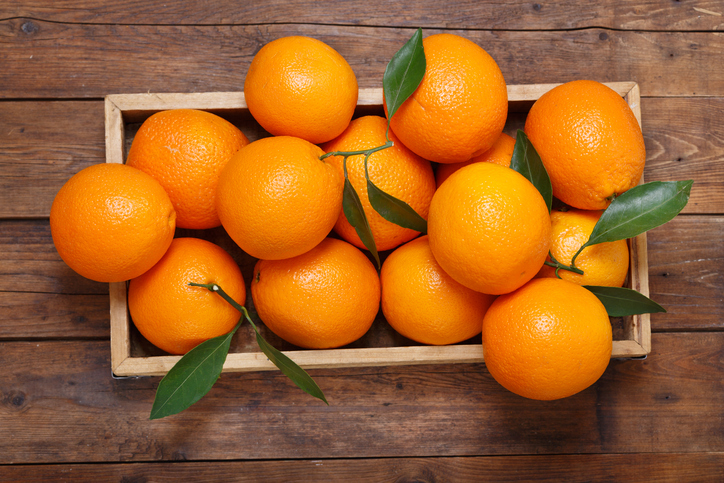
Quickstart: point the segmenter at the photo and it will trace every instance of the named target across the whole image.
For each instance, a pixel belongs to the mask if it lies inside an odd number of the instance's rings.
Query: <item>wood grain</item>
[[[504,390],[490,376],[483,365],[421,366],[344,370],[310,371],[331,402],[329,407],[305,394],[279,373],[224,374],[209,394],[186,412],[159,421],[147,420],[158,378],[111,379],[108,341],[0,342],[0,366],[5,371],[0,386],[4,438],[0,439],[0,464],[189,460],[407,457],[530,454],[724,452],[724,421],[721,417],[721,401],[724,396],[724,333],[654,333],[652,353],[646,361],[612,361],[600,382],[579,394],[559,401],[543,402],[524,399]]]
[[[712,482],[724,480],[724,453],[677,453],[673,454],[632,454],[528,456],[444,457],[410,458],[354,459],[275,460],[267,461],[217,461],[210,463],[180,461],[168,463],[30,465],[0,468],[0,475],[7,480],[56,483],[68,479],[76,483],[106,481],[138,482],[151,481],[212,481],[217,483],[234,482],[303,482],[314,481],[335,482],[384,483],[456,481],[516,482],[525,481],[548,482],[575,481],[597,482],[614,481],[645,481],[649,483]]]
[[[620,0],[592,3],[580,0],[568,0],[552,2],[533,2],[526,0],[516,0],[492,3],[464,0],[441,2],[433,0],[416,1],[414,8],[403,2],[366,1],[363,8],[350,8],[345,3],[307,0],[276,0],[260,2],[236,2],[229,0],[212,0],[201,3],[190,0],[171,2],[152,0],[91,1],[56,0],[45,5],[21,0],[6,0],[0,7],[0,18],[24,17],[70,23],[141,24],[248,25],[263,23],[291,23],[402,27],[529,30],[598,27],[640,30],[721,30],[724,26],[722,4],[715,0],[702,0],[693,5],[688,2],[633,2]]]
[[[650,297],[665,307],[669,313],[651,315],[652,330],[682,330],[721,329],[724,325],[724,243],[724,216],[679,216],[673,221],[647,233],[648,245]]]
[[[347,59],[355,72],[361,87],[379,87],[387,62],[413,33],[411,28],[351,27],[343,26],[271,24],[245,26],[229,25],[98,25],[58,23],[18,18],[0,21],[0,64],[5,67],[0,72],[1,98],[100,98],[107,94],[151,92],[203,92],[243,90],[244,77],[253,56],[262,46],[273,39],[294,34],[311,36],[327,42]],[[602,81],[634,81],[640,84],[642,96],[724,96],[724,72],[714,60],[724,48],[724,36],[704,32],[619,31],[592,28],[560,32],[530,31],[452,30],[480,44],[495,58],[509,84],[540,84],[562,82],[584,78]],[[442,30],[430,29],[425,34],[436,34]],[[671,75],[694,71],[698,75]]]
[[[55,294],[31,292],[0,292],[0,340],[15,339],[21,338],[25,340],[42,339],[100,338],[109,339],[109,295],[85,295]]]
[[[104,113],[102,101],[18,102],[0,102],[0,214],[0,218],[48,217],[54,196],[64,182],[83,167],[105,161],[105,147],[103,125]],[[694,179],[695,183],[690,201],[684,213],[724,213],[724,119],[720,114],[724,109],[724,97],[712,98],[642,98],[643,129],[647,151],[647,163],[645,175],[647,180],[673,180]],[[263,134],[257,124],[242,115],[232,120],[253,140]],[[515,135],[515,130],[523,127],[526,116],[522,113],[512,113],[509,117],[506,132]]]

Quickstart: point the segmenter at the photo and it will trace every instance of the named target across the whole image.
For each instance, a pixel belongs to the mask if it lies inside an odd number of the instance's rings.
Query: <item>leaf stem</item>
[[[334,151],[321,155],[319,159],[323,160],[328,157],[333,156],[342,156],[346,157],[358,155],[364,155],[367,157],[374,153],[394,146],[394,142],[388,139],[386,143],[380,146],[373,148],[365,150],[349,151]]]
[[[555,259],[550,251],[549,254],[549,258],[551,259],[550,263],[547,259],[544,263],[545,265],[550,266],[556,269],[555,273],[556,277],[561,278],[558,271],[562,269],[582,275],[585,273],[580,269],[576,267],[572,262],[570,266],[563,264]]]

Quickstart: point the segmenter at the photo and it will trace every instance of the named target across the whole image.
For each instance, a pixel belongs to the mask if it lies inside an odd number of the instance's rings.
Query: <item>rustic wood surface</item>
[[[0,6],[0,481],[146,481],[182,479],[190,481],[459,481],[724,481],[724,110],[724,6],[719,0],[638,2],[631,0],[500,1],[322,2],[307,0],[233,1],[47,1],[6,0]],[[453,32],[474,40],[495,57],[509,84],[552,83],[584,78],[606,81],[634,81],[640,84],[647,181],[695,179],[690,203],[680,217],[648,233],[650,295],[669,311],[651,316],[652,352],[645,360],[614,360],[598,383],[574,397],[552,402],[532,402],[506,392],[480,364],[311,370],[330,401],[329,407],[307,396],[277,372],[224,374],[206,398],[182,414],[154,422],[147,419],[159,378],[113,378],[110,369],[108,285],[85,280],[68,268],[56,254],[47,219],[54,194],[74,172],[105,160],[103,96],[117,93],[239,91],[254,52],[271,39],[294,34],[313,36],[329,43],[350,61],[362,87],[379,87],[386,62],[418,26],[426,33]],[[507,128],[521,127],[524,117],[513,115]]]

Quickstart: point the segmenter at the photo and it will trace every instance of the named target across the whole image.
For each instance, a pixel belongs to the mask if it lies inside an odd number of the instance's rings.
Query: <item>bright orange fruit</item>
[[[426,235],[409,242],[393,251],[384,262],[380,274],[382,294],[381,299],[382,310],[388,323],[398,332],[408,338],[425,344],[442,345],[458,343],[481,333],[483,316],[495,297],[472,290],[458,283],[443,271],[433,256]]]
[[[282,135],[299,137],[316,144],[326,142],[341,134],[351,119],[357,102],[358,88],[356,77],[351,67],[339,53],[324,42],[306,36],[288,36],[265,44],[254,57],[247,73],[244,85],[245,98],[250,112],[260,125],[273,135]]]
[[[543,264],[549,250],[551,225],[548,209],[541,195],[529,181],[514,170],[491,163],[474,163],[455,172],[438,188],[431,203],[428,224],[429,243],[437,262],[454,279],[467,287],[477,291],[496,295],[513,291],[535,276]]]
[[[101,282],[120,282],[139,276],[154,265],[165,253],[174,235],[176,215],[170,199],[160,184],[149,175],[133,167],[114,163],[104,163],[89,166],[72,176],[57,193],[50,210],[50,224],[53,241],[60,256],[71,268],[84,277]]]
[[[311,249],[324,239],[332,229],[340,214],[342,202],[343,178],[334,165],[319,159],[324,153],[319,147],[299,138],[287,136],[277,136],[257,140],[236,153],[222,171],[217,189],[216,207],[223,226],[233,240],[246,252],[255,258],[266,259],[282,259],[297,256]]]
[[[534,103],[526,119],[525,132],[541,158],[551,179],[554,196],[569,205],[580,209],[595,210],[606,209],[613,195],[619,195],[638,184],[643,173],[646,156],[643,134],[633,112],[621,96],[610,88],[596,81],[580,80],[560,85],[547,92]]]
[[[254,305],[260,318],[271,331],[288,342],[304,348],[323,349],[338,347],[348,344],[358,339],[368,331],[378,312],[380,300],[380,285],[378,273],[370,261],[359,249],[342,240],[327,238],[311,250],[299,256],[283,260],[259,260],[254,268],[251,289]]]
[[[554,278],[543,278],[533,280],[512,293],[498,297],[488,310],[483,321],[482,335],[485,363],[492,376],[507,389],[523,397],[541,400],[552,400],[567,397],[582,391],[598,380],[608,366],[612,351],[612,328],[605,308],[595,295],[583,287],[568,281]]]
[[[220,247],[210,242],[195,238],[176,238],[172,243],[164,257],[148,271],[130,281],[128,291],[128,306],[134,325],[149,342],[171,354],[184,354],[205,340],[228,333],[237,323],[241,314],[220,296],[204,287],[188,286],[191,282],[205,284],[213,283],[218,285],[239,304],[245,305],[246,290],[240,269],[231,256]]]
[[[407,203],[423,218],[427,218],[430,202],[435,190],[435,181],[431,163],[415,154],[399,142],[394,134],[390,132],[390,137],[395,146],[376,152],[368,158],[368,169],[370,180],[383,191]],[[400,226],[386,220],[374,210],[369,201],[364,164],[364,156],[358,155],[347,158],[348,178],[360,199],[377,247],[379,251],[391,249],[417,236],[418,232]],[[325,152],[366,150],[386,144],[387,119],[377,116],[365,116],[352,121],[342,134],[322,147]],[[336,232],[343,238],[359,248],[366,248],[342,211],[334,227]],[[343,177],[343,156],[331,156],[325,159],[338,168],[339,172]]]
[[[215,208],[215,192],[220,171],[235,152],[250,142],[236,126],[217,115],[200,110],[178,109],[155,113],[142,124],[134,138],[126,163],[149,174],[159,181],[169,195],[177,213],[177,226],[182,228],[199,229],[213,228],[221,224]]]
[[[481,154],[490,149],[502,131],[506,122],[508,101],[506,84],[501,71],[494,59],[482,48],[473,42],[457,35],[444,33],[429,36],[422,41],[426,59],[426,71],[420,84],[413,94],[402,104],[391,120],[392,129],[402,142],[414,152],[426,159],[441,163],[459,163]]]
[[[576,267],[584,271],[583,275],[562,269],[558,271],[560,277],[581,285],[610,286],[621,287],[624,283],[628,272],[629,262],[629,251],[626,239],[598,244],[587,247],[579,254],[575,261]],[[572,209],[567,211],[552,210],[551,214],[552,230],[550,252],[556,260],[562,264],[569,266],[572,258],[583,244],[587,242],[596,224],[603,212]],[[539,272],[538,277],[555,277],[555,268],[544,265]]]
[[[439,187],[452,173],[465,166],[478,162],[488,162],[507,167],[510,166],[515,145],[516,139],[502,132],[491,148],[482,154],[462,163],[442,164],[438,165],[435,174],[437,187]]]

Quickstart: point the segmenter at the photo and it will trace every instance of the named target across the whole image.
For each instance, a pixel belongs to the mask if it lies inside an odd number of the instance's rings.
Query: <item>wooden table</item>
[[[258,2],[206,1],[61,0],[41,2],[5,0],[0,5],[0,480],[144,481],[176,476],[188,480],[266,480],[443,481],[484,478],[494,480],[724,481],[724,243],[724,36],[724,5],[720,0],[635,2],[626,0],[544,2],[509,0],[489,4],[473,0],[396,2],[324,2],[296,0]],[[253,54],[269,40],[292,34],[310,35],[327,42],[349,60],[362,87],[379,87],[386,62],[418,26],[427,35],[443,31],[458,33],[480,44],[497,60],[509,84],[555,83],[583,78],[639,82],[647,155],[646,180],[695,180],[690,203],[680,217],[648,233],[650,293],[669,313],[652,315],[652,351],[646,360],[613,360],[599,383],[575,396],[555,402],[529,401],[502,390],[481,364],[391,367],[310,371],[331,401],[329,407],[302,393],[278,372],[224,374],[205,399],[180,415],[151,422],[148,417],[158,378],[113,379],[110,369],[108,285],[82,279],[61,262],[51,240],[48,218],[51,201],[62,184],[82,167],[105,161],[103,97],[115,93],[240,91]]]

